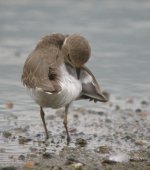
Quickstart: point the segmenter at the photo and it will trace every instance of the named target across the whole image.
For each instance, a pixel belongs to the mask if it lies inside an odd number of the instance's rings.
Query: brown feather
[[[56,36],[47,36],[42,39],[37,45],[33,52],[30,54],[25,63],[23,70],[22,78],[23,84],[27,86],[29,88],[33,88],[37,87],[41,88],[46,91],[53,92],[57,92],[61,90],[61,88],[58,83],[59,81],[60,75],[58,70],[58,66],[62,64],[64,60],[60,49],[63,39],[64,36],[60,36],[60,40],[59,38],[58,40],[59,36],[58,35]],[[53,79],[49,79],[52,75]]]

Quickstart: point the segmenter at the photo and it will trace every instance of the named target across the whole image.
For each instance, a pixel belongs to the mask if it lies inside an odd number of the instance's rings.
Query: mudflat
[[[101,104],[102,108],[87,108],[79,106],[72,106],[70,110],[69,119],[69,130],[72,138],[71,143],[67,146],[65,130],[63,126],[63,109],[52,112],[50,109],[46,109],[46,120],[51,138],[45,141],[45,136],[40,117],[41,116],[34,111],[29,112],[33,112],[29,120],[27,116],[25,121],[25,113],[20,114],[13,112],[13,108],[9,107],[10,105],[7,104],[6,112],[3,118],[6,122],[11,124],[13,128],[1,131],[0,134],[1,147],[0,149],[1,161],[0,165],[2,170],[7,169],[11,170],[26,169],[34,169],[38,170],[43,169],[52,170],[56,169],[69,170],[79,169],[88,170],[94,169],[95,170],[109,170],[107,169],[116,170],[141,169],[146,170],[150,169],[150,133],[149,135],[150,128],[149,124],[150,118],[150,99],[128,98],[124,99],[120,97],[116,98],[111,98],[107,104]],[[22,122],[22,118],[24,118],[24,123]]]

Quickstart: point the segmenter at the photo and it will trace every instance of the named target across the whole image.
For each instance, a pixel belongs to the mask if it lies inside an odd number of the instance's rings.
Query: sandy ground
[[[11,122],[14,122],[13,128],[9,130],[4,130],[0,132],[1,137],[0,140],[5,142],[5,146],[1,141],[2,144],[0,148],[1,162],[1,170],[17,170],[24,169],[47,170],[131,170],[150,170],[150,103],[150,99],[128,98],[124,99],[120,98],[116,98],[111,100],[102,108],[94,108],[86,109],[83,107],[79,107],[75,106],[70,109],[69,120],[69,124],[68,124],[71,137],[71,141],[69,145],[66,144],[66,136],[62,121],[63,121],[63,110],[57,110],[56,112],[46,116],[46,119],[49,131],[50,139],[46,141],[44,139],[44,133],[41,122],[37,121],[33,122],[36,124],[26,123],[23,125],[17,124],[20,115],[9,112],[8,117],[4,116],[7,120],[10,114],[12,118]],[[12,151],[6,149],[9,144],[12,144]],[[15,148],[22,148],[22,152],[18,152],[19,149],[16,149],[17,155],[15,152]]]

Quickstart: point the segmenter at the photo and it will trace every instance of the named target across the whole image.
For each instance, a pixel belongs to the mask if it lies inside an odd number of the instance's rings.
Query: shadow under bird
[[[82,99],[86,99],[103,102],[107,102],[107,98],[101,93],[98,83],[95,77],[89,69],[84,65],[90,57],[91,53],[91,49],[89,44],[87,40],[82,36],[77,34],[70,35],[66,35],[56,33],[44,37],[37,45],[33,51],[28,57],[24,65],[22,77],[22,83],[26,86],[32,97],[35,101],[40,107],[40,112],[44,127],[47,140],[48,138],[48,131],[46,126],[43,108],[48,107],[56,109],[58,108],[65,107],[64,126],[66,130],[67,136],[67,141],[69,144],[70,138],[67,125],[67,118],[68,110],[69,106],[72,101]]]

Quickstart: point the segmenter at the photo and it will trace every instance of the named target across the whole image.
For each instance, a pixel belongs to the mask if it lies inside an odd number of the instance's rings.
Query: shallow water
[[[100,1],[96,0],[92,1],[76,1],[62,0],[61,2],[57,0],[53,1],[27,0],[6,0],[8,1],[1,0],[0,3],[0,131],[9,130],[14,128],[16,123],[17,127],[24,126],[30,122],[37,126],[37,131],[41,132],[39,125],[41,122],[39,115],[35,113],[38,112],[38,108],[26,93],[26,91],[20,81],[23,65],[27,56],[35,46],[37,42],[42,36],[55,32],[61,32],[66,34],[79,33],[87,37],[91,44],[92,48],[92,57],[88,64],[90,68],[96,76],[101,85],[102,90],[108,90],[112,96],[119,96],[122,100],[128,96],[132,96],[144,99],[150,97],[150,50],[149,46],[150,42],[150,2],[145,0],[141,1],[130,0],[122,1],[118,0]],[[2,148],[4,147],[6,153],[10,153],[15,151],[17,148],[17,155],[21,152],[27,152],[25,147],[22,151],[22,146],[16,146],[16,141],[11,143],[0,138],[0,143]],[[97,104],[84,102],[78,102],[75,104],[100,109],[106,109],[105,106]],[[6,109],[6,103],[11,100],[14,104],[13,110]],[[5,154],[0,154],[4,158],[0,158],[0,162],[7,161],[4,156]],[[17,115],[17,120],[12,116]],[[33,131],[34,127],[29,130]]]

